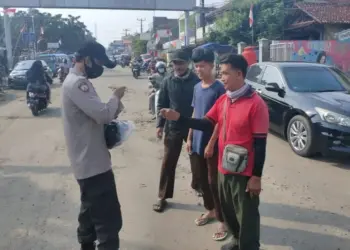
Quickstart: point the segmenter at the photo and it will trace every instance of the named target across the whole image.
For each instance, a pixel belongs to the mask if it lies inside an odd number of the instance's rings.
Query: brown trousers
[[[176,168],[178,161],[182,148],[183,142],[186,142],[187,137],[188,136],[176,131],[170,131],[165,134],[164,143],[164,155],[162,163],[160,178],[159,191],[158,197],[161,199],[166,199],[173,198],[175,180]]]
[[[200,189],[202,190],[202,194],[203,198],[204,206],[208,211],[215,209],[216,217],[219,222],[224,222],[221,205],[220,204],[218,189],[218,156],[216,152],[211,158],[207,159],[197,153],[193,153],[190,157],[192,174],[194,175],[193,179],[196,179]]]

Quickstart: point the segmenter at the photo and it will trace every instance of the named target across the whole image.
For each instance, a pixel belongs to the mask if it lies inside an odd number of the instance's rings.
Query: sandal
[[[228,235],[228,232],[226,231],[219,231],[215,233],[214,233],[212,237],[214,239],[212,240],[218,241],[222,241],[226,239]]]
[[[203,226],[207,224],[216,218],[204,217],[205,214],[202,214],[200,217],[195,220],[195,224],[198,226]]]
[[[168,204],[166,200],[159,200],[157,203],[153,204],[153,209],[155,212],[162,213],[165,209],[167,207],[167,203]]]

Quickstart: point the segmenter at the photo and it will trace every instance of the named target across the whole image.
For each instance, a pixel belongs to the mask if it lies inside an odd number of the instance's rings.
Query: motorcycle
[[[141,67],[141,71],[143,72],[147,72],[148,74],[148,70],[150,62],[151,61],[147,61],[143,63]]]
[[[34,116],[38,116],[40,111],[44,110],[48,107],[49,101],[48,90],[49,86],[37,83],[29,83],[27,87],[27,105],[31,111],[33,115]]]
[[[63,83],[67,75],[67,74],[64,69],[63,67],[60,67],[58,71],[58,75],[59,77],[60,83]]]
[[[139,75],[140,77],[141,72],[141,68],[140,64],[136,63],[134,63],[132,67],[133,78],[134,77],[136,79],[138,79]]]

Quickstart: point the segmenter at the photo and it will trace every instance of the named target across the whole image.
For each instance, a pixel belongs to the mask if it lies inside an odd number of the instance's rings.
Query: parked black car
[[[26,89],[28,84],[28,82],[26,78],[26,74],[27,72],[31,67],[35,60],[24,60],[26,61],[21,61],[16,64],[14,68],[10,73],[8,79],[8,85],[10,88],[19,89]],[[53,77],[53,73],[46,63],[46,62],[42,60],[42,64],[43,64],[45,70],[50,77],[51,78]]]
[[[249,69],[247,75],[247,83],[251,85],[261,96],[266,102],[268,106],[270,114],[270,130],[276,132],[286,138],[294,152],[301,156],[311,156],[316,153],[321,153],[326,154],[332,151],[336,151],[350,153],[350,80],[344,73],[337,69],[326,65],[320,64],[293,62],[267,62],[252,65]]]

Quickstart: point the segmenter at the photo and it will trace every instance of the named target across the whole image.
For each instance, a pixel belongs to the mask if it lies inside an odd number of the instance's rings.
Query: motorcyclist
[[[167,75],[166,64],[163,62],[160,61],[156,63],[155,67],[156,73],[149,77],[150,83],[151,83],[150,87],[149,98],[149,112],[153,115],[155,115],[155,99],[156,91],[159,90],[163,80],[166,76]]]
[[[51,100],[51,91],[49,83],[52,84],[53,81],[52,78],[46,73],[42,63],[40,60],[36,60],[26,74],[28,81],[33,84],[38,83],[38,84],[46,86],[46,91],[47,98],[50,103]]]
[[[140,70],[141,70],[142,64],[141,62],[140,64],[140,61],[138,57],[134,58],[134,59],[131,64],[131,71],[133,74],[134,69],[137,68]]]
[[[62,74],[63,72],[66,76],[69,72],[69,69],[70,67],[68,63],[67,59],[63,59],[62,64],[61,62],[60,67],[63,71]]]
[[[135,61],[141,64],[143,63],[143,60],[141,56],[138,56]]]

